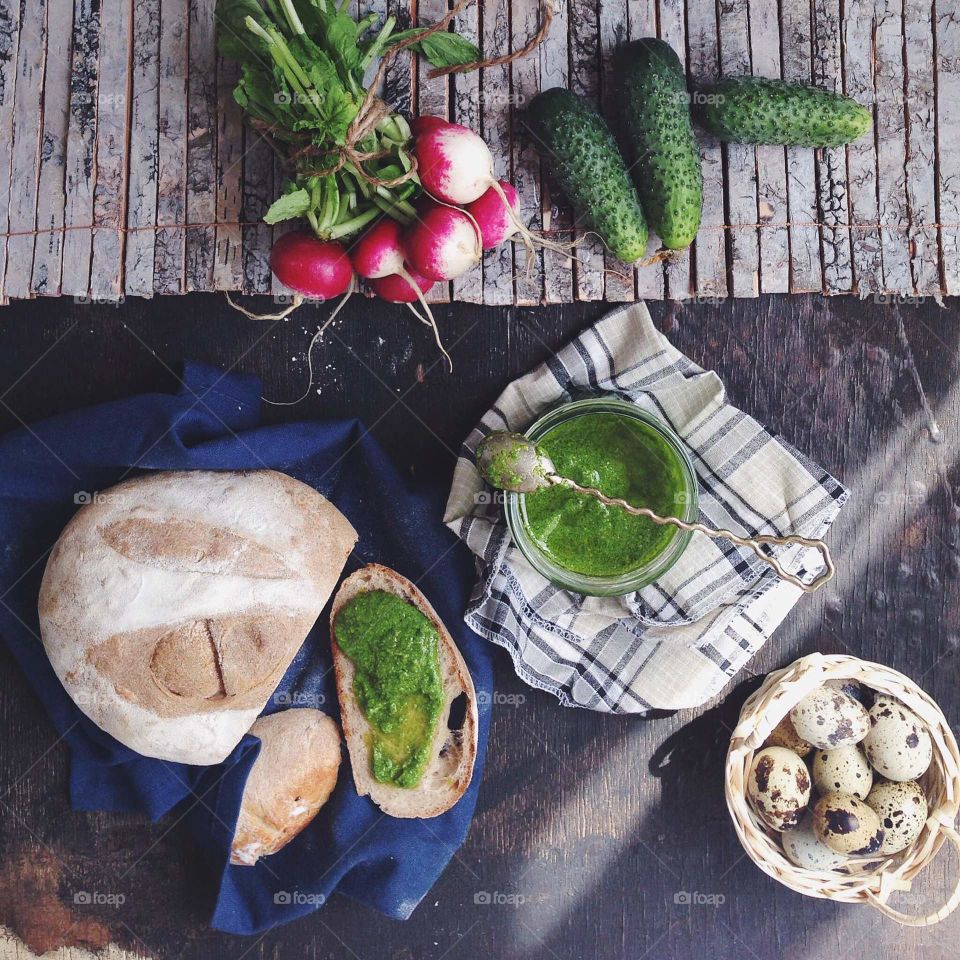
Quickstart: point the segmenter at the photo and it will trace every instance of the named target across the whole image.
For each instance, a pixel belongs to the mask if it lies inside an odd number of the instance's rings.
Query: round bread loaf
[[[246,782],[231,852],[231,864],[254,865],[259,858],[276,853],[305,828],[315,817],[334,789],[341,760],[341,736],[337,724],[323,712],[312,708],[290,709],[258,719],[249,732],[261,740],[261,749]]]
[[[61,535],[48,560],[40,592],[39,611],[42,638],[49,659],[68,693],[93,722],[130,748],[147,756],[192,764],[215,764],[225,758],[255,721],[326,604],[358,535],[332,503],[308,486],[275,471],[156,473],[128,481],[102,493],[74,516]]]

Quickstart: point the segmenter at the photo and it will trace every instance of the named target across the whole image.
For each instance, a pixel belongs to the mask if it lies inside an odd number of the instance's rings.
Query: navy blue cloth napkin
[[[468,552],[441,523],[444,487],[411,489],[358,420],[260,426],[260,380],[188,362],[179,392],[145,394],[54,417],[0,438],[0,632],[71,749],[71,796],[75,809],[139,811],[155,819],[177,806],[210,864],[218,891],[212,925],[224,931],[253,934],[313,911],[337,890],[394,918],[407,919],[465,838],[476,802],[488,733],[492,671],[489,648],[462,623],[475,568]],[[450,812],[425,822],[386,818],[368,798],[357,797],[346,753],[334,795],[313,823],[282,851],[252,867],[230,866],[229,851],[246,778],[259,750],[259,741],[248,734],[224,763],[207,769],[140,757],[94,726],[73,704],[51,668],[38,635],[37,596],[47,554],[76,508],[100,491],[141,470],[242,469],[279,469],[315,488],[332,500],[357,529],[360,537],[345,573],[373,560],[384,563],[417,582],[448,626],[467,662],[479,695],[479,747],[472,785]],[[325,610],[265,710],[318,706],[339,720]]]

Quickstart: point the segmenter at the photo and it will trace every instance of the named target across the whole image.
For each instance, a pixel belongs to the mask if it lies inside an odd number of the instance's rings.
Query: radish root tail
[[[427,326],[431,326],[429,320],[425,317],[410,303],[406,303],[405,306],[409,311],[418,321]]]
[[[411,287],[418,299],[428,318],[428,325],[432,328],[438,348],[446,359],[450,373],[453,373],[453,365],[451,357],[443,345],[440,335],[438,326],[434,317],[431,309],[424,296],[419,286],[405,269],[401,268],[399,274]]]
[[[536,247],[548,249],[570,259],[576,243],[563,244],[557,243],[531,231],[522,221],[497,180],[493,180],[492,187],[500,198],[527,252],[528,264],[529,268],[536,251]]]
[[[248,310],[233,300],[229,292],[225,294],[227,300],[232,307],[249,319],[264,321],[272,321],[284,319],[292,313],[302,305],[305,298],[298,294],[294,295],[291,305],[284,310],[277,313],[258,314]]]
[[[313,362],[313,350],[325,331],[337,316],[355,290],[355,280],[352,279],[349,287],[327,320],[319,327],[309,343],[307,350],[308,371],[309,375],[308,383],[303,394],[295,400],[289,401],[274,401],[262,396],[263,403],[274,406],[291,406],[299,404],[308,397],[312,390],[315,380],[315,374]]]

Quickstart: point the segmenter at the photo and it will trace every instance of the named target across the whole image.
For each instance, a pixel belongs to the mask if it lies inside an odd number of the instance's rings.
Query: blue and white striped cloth
[[[712,698],[767,640],[803,593],[780,579],[750,552],[696,533],[679,560],[659,581],[623,598],[589,598],[556,587],[534,570],[510,540],[500,497],[487,487],[474,466],[474,452],[482,437],[495,430],[523,431],[542,413],[573,395],[610,393],[632,401],[664,420],[687,445],[699,479],[701,521],[751,536],[767,533],[822,537],[849,495],[838,481],[727,401],[721,381],[676,350],[655,328],[643,303],[618,309],[581,334],[554,357],[508,386],[462,445],[444,520],[477,556],[480,574],[464,619],[473,630],[510,651],[518,675],[530,685],[552,692],[566,705],[609,712],[636,713],[696,706]],[[790,571],[811,579],[822,567],[818,552],[797,546],[777,549],[777,556]]]

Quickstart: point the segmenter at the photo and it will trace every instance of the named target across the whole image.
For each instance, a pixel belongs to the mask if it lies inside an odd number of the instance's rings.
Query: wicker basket
[[[909,890],[913,879],[932,861],[946,839],[952,842],[960,856],[960,835],[954,827],[960,805],[960,753],[957,742],[937,704],[907,677],[887,667],[848,656],[812,655],[797,660],[787,668],[770,673],[761,687],[744,704],[730,743],[726,766],[726,799],[734,825],[745,851],[760,869],[790,888],[805,895],[851,903],[868,903],[903,925],[924,926],[944,920],[960,903],[960,879],[944,907],[919,918],[895,910],[886,903],[894,891]],[[805,696],[828,680],[854,678],[872,689],[898,698],[928,726],[933,741],[933,760],[922,781],[930,812],[919,838],[905,850],[883,860],[852,862],[849,872],[817,871],[797,867],[785,856],[774,834],[765,827],[747,801],[746,786],[754,755],[783,717]]]

